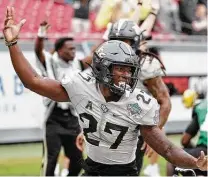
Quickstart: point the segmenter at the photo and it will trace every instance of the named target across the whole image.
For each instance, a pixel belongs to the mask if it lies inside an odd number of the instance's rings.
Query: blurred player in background
[[[59,165],[56,166],[59,154],[62,146],[63,146],[65,155],[71,163],[65,163],[63,171],[64,175],[73,176],[77,176],[81,170],[81,166],[82,152],[77,148],[76,143],[76,138],[81,132],[76,111],[75,110],[70,102],[62,103],[53,101],[44,97],[44,102],[47,107],[45,127],[44,148],[43,169],[42,174],[48,176],[54,176],[54,172],[58,173],[59,169]],[[73,39],[68,37],[62,38],[57,39],[54,46],[54,52],[50,53],[44,50],[44,41],[47,35],[47,29],[49,28],[49,24],[44,20],[40,25],[35,45],[35,52],[38,60],[37,61],[39,67],[44,77],[48,77],[52,79],[60,80],[66,75],[73,75],[73,73],[81,71],[84,67],[80,61],[75,59],[75,54],[76,50],[73,43]]]
[[[134,22],[144,21],[152,10],[151,4],[152,4],[151,0],[107,0],[103,0],[101,5],[100,10],[99,10],[95,20],[95,24],[98,29],[102,29],[106,27],[108,24],[109,23],[114,23],[120,19],[122,18],[135,19],[137,20]],[[136,5],[139,4],[139,7]]]
[[[183,146],[185,151],[195,157],[197,157],[200,153],[202,150],[206,155],[207,153],[207,147],[208,141],[207,137],[208,129],[207,102],[207,90],[206,92],[207,87],[202,90],[206,91],[202,93],[197,93],[196,91],[188,89],[183,94],[183,103],[185,107],[189,109],[189,108],[193,109],[192,114],[192,119],[185,131],[181,139],[181,143]],[[172,164],[168,163],[167,166],[167,176],[171,176],[171,175],[175,174],[175,168]],[[197,176],[208,176],[208,172],[196,169],[194,170]],[[191,140],[196,136],[199,131],[199,136],[196,145],[192,144]],[[203,94],[205,98],[198,100],[197,101],[198,95],[199,95]],[[191,172],[184,172],[183,176],[191,176]],[[201,87],[202,89],[202,84]]]
[[[145,149],[145,146],[141,147],[141,145],[140,143],[144,142],[141,136],[139,138],[140,142],[138,143],[137,156],[138,159],[140,159],[143,158],[139,156],[142,156],[142,152],[146,150],[145,154],[149,157],[149,165],[146,166],[143,173],[148,176],[160,176],[160,169],[158,164],[159,156],[155,151],[150,151],[149,149]],[[147,50],[153,54],[160,58],[160,56],[159,49],[155,47],[149,47]],[[161,103],[161,99],[159,96],[158,98],[156,97],[159,103],[163,104],[167,104],[168,106],[168,102],[162,101]],[[139,160],[138,161],[138,167],[142,168],[142,164],[140,164]],[[165,93],[167,101],[169,99],[171,98],[167,97],[168,93]],[[157,70],[157,66],[155,66],[155,71],[153,69],[152,72],[154,72]],[[161,92],[160,91],[160,85],[157,90],[157,92]],[[153,79],[152,80],[157,79],[153,76],[155,75],[152,75]],[[143,71],[144,77],[146,74],[144,72],[146,71]],[[153,90],[151,89],[147,89],[153,92],[154,94]],[[167,111],[167,118],[169,113]],[[153,85],[150,87],[154,87],[154,83]],[[153,95],[155,95],[151,93],[151,92],[149,93]],[[158,77],[156,73],[155,76],[157,76]],[[160,81],[163,83],[164,84],[163,82],[164,81]],[[160,77],[161,80],[163,79]],[[169,89],[165,90],[168,91],[168,90]],[[156,94],[159,95],[159,93]],[[161,95],[160,95],[161,97],[163,96]],[[145,82],[144,80],[143,82]],[[163,85],[163,87],[165,86]],[[162,89],[162,85],[161,87]]]

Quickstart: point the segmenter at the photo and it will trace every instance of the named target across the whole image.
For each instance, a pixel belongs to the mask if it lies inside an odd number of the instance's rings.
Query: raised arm
[[[143,30],[145,30],[145,34],[148,36],[149,36],[152,30],[152,29],[154,26],[156,19],[158,13],[160,8],[160,4],[159,0],[151,0],[151,11],[148,16],[141,25],[140,28]]]
[[[197,159],[190,155],[180,148],[177,147],[168,140],[167,138],[161,131],[157,126],[141,126],[140,130],[143,137],[145,141],[146,142],[158,153],[162,156],[168,161],[173,164],[179,167],[185,168],[189,168],[196,169],[198,168],[203,171],[203,170],[207,170],[208,166],[208,162],[207,155],[206,157],[202,151],[201,154],[199,158]]]
[[[69,99],[68,95],[64,88],[62,86],[60,82],[39,76],[31,66],[24,56],[22,52],[17,44],[17,40],[19,32],[21,28],[24,24],[26,20],[21,20],[19,24],[15,24],[14,21],[14,8],[12,7],[7,7],[6,17],[4,25],[3,33],[5,38],[6,44],[9,48],[9,50],[13,66],[17,74],[24,85],[27,88],[41,95],[49,98],[56,101],[68,101]]]
[[[150,92],[157,100],[160,105],[160,117],[159,128],[162,128],[165,124],[167,121],[171,108],[171,103],[169,94],[168,90],[161,77],[159,76],[154,78],[146,80],[144,82],[146,86]]]
[[[140,20],[140,16],[141,8],[143,1],[144,0],[139,0],[137,4],[137,6],[134,10],[133,14],[131,15],[130,19],[136,23],[139,24]]]
[[[44,46],[44,42],[46,35],[47,29],[48,29],[50,25],[45,21],[43,21],[40,25],[38,32],[38,33],[35,43],[35,52],[37,57],[44,66],[45,66],[45,56],[43,52]]]

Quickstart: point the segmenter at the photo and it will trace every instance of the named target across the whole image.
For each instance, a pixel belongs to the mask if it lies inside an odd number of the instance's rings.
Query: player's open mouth
[[[120,77],[118,81],[118,83],[121,82],[125,82],[127,85],[129,82],[129,78]]]

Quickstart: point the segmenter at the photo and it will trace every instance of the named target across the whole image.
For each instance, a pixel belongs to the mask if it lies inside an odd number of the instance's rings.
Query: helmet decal
[[[101,58],[102,58],[106,55],[103,51],[103,47],[100,47],[97,51],[97,55]]]
[[[120,31],[124,24],[127,20],[128,19],[120,19],[118,22],[118,26],[117,29],[118,27],[117,32],[116,34],[119,35]]]
[[[142,31],[141,30],[137,24],[135,24],[132,28],[134,29],[137,35],[141,35]]]

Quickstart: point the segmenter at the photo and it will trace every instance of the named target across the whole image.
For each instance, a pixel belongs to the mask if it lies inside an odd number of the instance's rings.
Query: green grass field
[[[34,143],[32,144],[26,144],[6,145],[0,145],[0,176],[39,176],[41,164],[42,148],[40,143]],[[165,176],[166,170],[166,160],[161,157],[160,156],[159,162],[161,173],[161,175]],[[180,146],[180,139],[181,135],[169,135],[168,138],[175,144],[179,146]],[[144,167],[148,164],[148,160],[145,156]]]

